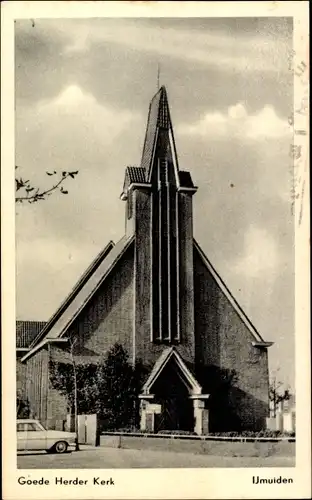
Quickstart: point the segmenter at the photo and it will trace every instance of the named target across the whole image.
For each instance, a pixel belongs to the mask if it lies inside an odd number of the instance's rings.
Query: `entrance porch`
[[[202,394],[202,388],[193,375],[177,351],[173,347],[164,350],[156,362],[149,376],[142,389],[140,408],[141,416],[140,427],[142,431],[154,432],[169,431],[185,431],[194,432],[199,435],[208,434],[209,429],[208,420],[208,410],[205,406],[205,402],[210,395]]]

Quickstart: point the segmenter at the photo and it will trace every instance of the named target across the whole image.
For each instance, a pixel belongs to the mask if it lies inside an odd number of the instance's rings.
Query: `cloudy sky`
[[[30,20],[16,21],[16,161],[25,177],[40,185],[47,182],[46,170],[80,170],[77,178],[67,184],[69,195],[56,194],[44,202],[17,206],[16,213],[17,283],[17,315],[19,319],[47,320],[91,261],[110,239],[118,240],[124,233],[124,204],[120,198],[125,166],[139,164],[143,144],[149,101],[157,89],[157,65],[161,67],[160,80],[167,87],[181,170],[190,170],[199,189],[194,199],[194,233],[205,252],[265,340],[276,342],[270,350],[270,365],[273,370],[280,368],[280,379],[294,386],[294,222],[291,214],[290,191],[291,180],[289,152],[291,133],[287,120],[292,111],[293,94],[291,73],[288,68],[288,59],[292,44],[292,23],[288,18],[234,19],[174,19],[168,18],[35,20],[35,27]]]

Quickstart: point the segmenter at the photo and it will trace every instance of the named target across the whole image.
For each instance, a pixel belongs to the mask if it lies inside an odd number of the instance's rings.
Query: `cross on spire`
[[[157,91],[159,90],[160,86],[160,65],[158,62],[157,75]]]

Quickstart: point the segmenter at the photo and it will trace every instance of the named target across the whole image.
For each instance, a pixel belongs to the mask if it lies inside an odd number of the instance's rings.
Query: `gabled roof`
[[[29,348],[31,343],[47,323],[44,321],[28,321],[16,320],[16,347],[19,349],[24,349]]]
[[[97,256],[86,270],[73,288],[70,293],[45,325],[44,327],[33,340],[30,346],[31,348],[38,343],[41,339],[45,337],[47,330],[48,332],[66,308],[68,305],[78,293],[81,289],[85,283],[94,272],[103,260],[104,260],[115,245],[113,241],[110,241],[104,248]]]
[[[31,355],[33,350],[35,351],[38,343],[47,340],[59,339],[75,319],[104,281],[121,257],[129,247],[135,238],[132,236],[125,236],[103,257],[103,253],[101,253],[102,257],[97,260],[89,268],[75,288],[76,292],[69,295],[44,329],[31,345],[32,350],[21,359],[24,361]]]
[[[140,186],[144,185],[148,186],[148,184],[146,180],[146,172],[144,168],[135,166],[128,166],[126,168],[124,181],[123,190],[120,196],[122,200],[126,200],[128,195],[127,194],[128,190],[131,185],[140,185]]]
[[[162,352],[160,356],[155,363],[151,372],[148,378],[143,386],[142,395],[149,395],[152,389],[153,385],[169,361],[173,358],[176,363],[180,369],[182,373],[184,381],[187,385],[191,394],[201,394],[202,388],[181,357],[174,347],[168,347]]]
[[[246,315],[217,272],[200,247],[198,243],[194,240],[194,245],[202,260],[224,294],[233,307],[240,318],[253,336],[255,340],[252,344],[256,347],[270,347],[274,342],[265,342],[255,327],[250,320]]]
[[[129,179],[129,183],[144,183],[146,182],[145,173],[145,169],[141,167],[128,166],[126,170],[126,175],[127,175]]]

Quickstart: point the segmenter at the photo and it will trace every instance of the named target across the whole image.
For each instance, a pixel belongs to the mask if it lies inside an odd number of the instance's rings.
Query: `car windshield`
[[[32,422],[18,422],[17,425],[17,431],[19,432],[38,431],[42,431],[46,430],[42,425],[40,422],[34,421]]]
[[[46,427],[40,422],[36,422],[37,427],[38,426],[40,430],[46,430]]]
[[[40,423],[42,422],[36,422],[34,423],[36,427],[35,431],[36,430],[42,430],[40,431],[45,430],[46,430],[45,427]]]

